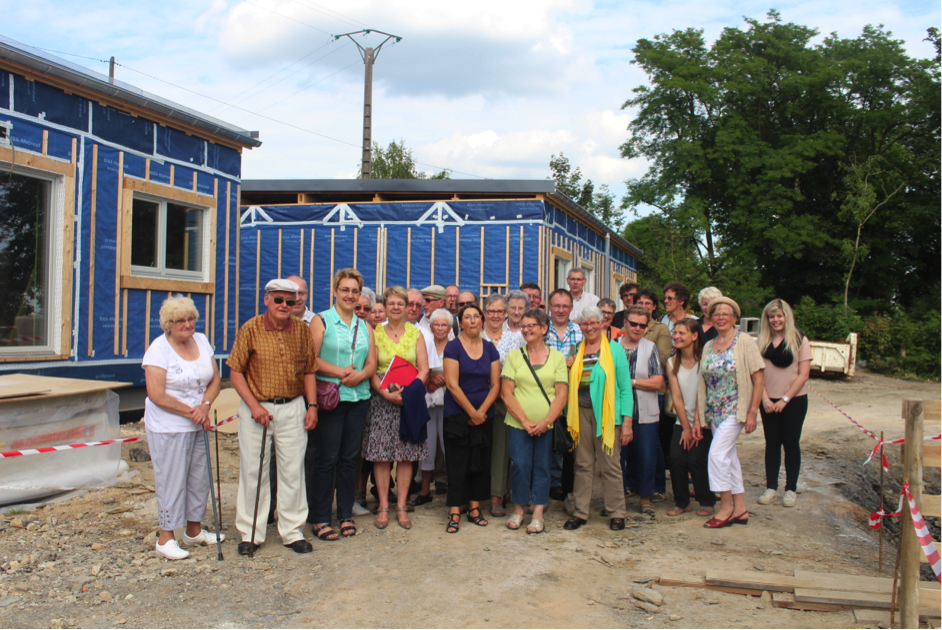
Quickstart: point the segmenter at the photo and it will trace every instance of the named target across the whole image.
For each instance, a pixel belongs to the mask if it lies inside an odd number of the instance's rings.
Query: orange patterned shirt
[[[247,321],[238,332],[226,364],[233,370],[243,374],[253,395],[261,402],[279,397],[294,398],[304,393],[303,375],[316,373],[316,357],[310,328],[299,319],[292,316],[286,328],[278,330],[272,324],[266,312]]]

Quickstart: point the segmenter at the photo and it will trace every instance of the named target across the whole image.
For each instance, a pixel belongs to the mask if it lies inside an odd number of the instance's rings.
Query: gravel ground
[[[567,516],[557,501],[547,511],[547,533],[535,537],[505,529],[503,517],[480,529],[464,520],[458,535],[445,534],[446,511],[442,497],[414,512],[414,529],[374,529],[371,517],[360,517],[357,537],[330,543],[315,540],[313,554],[297,555],[280,545],[274,526],[254,559],[237,556],[234,540],[223,543],[224,561],[219,563],[215,547],[198,547],[186,561],[166,561],[155,552],[156,507],[150,463],[130,462],[132,479],[59,503],[0,519],[0,626],[5,627],[458,627],[690,627],[745,628],[774,627],[855,627],[852,612],[820,613],[774,608],[761,598],[656,584],[659,574],[702,576],[710,569],[751,570],[788,574],[797,569],[888,577],[894,557],[888,537],[883,572],[877,565],[878,535],[867,527],[867,516],[879,499],[872,486],[878,467],[860,468],[873,442],[812,392],[803,441],[804,461],[797,508],[755,503],[764,486],[762,431],[741,438],[740,449],[751,516],[748,526],[714,531],[701,528],[703,519],[690,513],[674,518],[665,516],[672,500],[657,504],[654,519],[637,514],[637,500],[628,500],[632,517],[625,532],[611,532],[596,508],[590,523],[574,533],[561,529]],[[867,427],[892,439],[903,434],[900,410],[902,397],[939,398],[939,384],[906,382],[864,374],[851,381],[813,380],[813,386]],[[238,465],[237,436],[221,434],[224,532],[232,537]],[[143,433],[140,424],[121,427],[125,436]],[[631,592],[649,587],[656,593],[636,593],[660,606],[638,600]],[[888,476],[886,497],[898,490]],[[136,443],[123,446],[126,460]],[[204,522],[212,528],[212,511]]]

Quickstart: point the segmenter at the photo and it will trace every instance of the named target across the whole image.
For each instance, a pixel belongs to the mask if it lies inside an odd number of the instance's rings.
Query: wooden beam
[[[255,316],[258,316],[259,312],[259,294],[261,281],[260,276],[260,266],[261,234],[261,230],[256,230],[256,254],[255,258],[256,262],[255,274],[256,280],[255,285],[256,289],[255,294]]]
[[[921,512],[924,517],[942,517],[942,496],[939,495],[923,494],[920,506]]]
[[[144,176],[145,181],[149,181],[150,180],[151,158],[146,158],[145,161],[145,178]]]
[[[90,216],[89,276],[89,296],[87,330],[87,356],[94,357],[93,335],[94,329],[95,271],[95,255],[96,249],[95,245],[96,225],[97,187],[98,145],[93,143],[92,148],[91,183]]]
[[[407,241],[406,280],[405,287],[408,291],[411,285],[411,232],[412,228],[408,226],[407,231]]]
[[[123,177],[123,172],[124,152],[119,150],[117,174],[118,180],[116,231],[116,245],[115,278],[114,288],[116,296],[115,300],[114,317],[114,354],[119,356],[119,317],[121,300],[120,298],[121,294],[118,290],[121,285],[122,243],[122,222],[124,190],[121,185]]]
[[[60,343],[59,352],[63,355],[72,355],[72,348],[73,286],[75,269],[74,262],[75,233],[76,217],[81,213],[81,209],[76,207],[75,190],[75,177],[64,176],[63,181],[64,198],[62,220],[63,237],[61,278],[62,282],[61,294],[62,298],[60,328]],[[74,342],[78,345],[78,338]]]
[[[380,264],[381,256],[382,228],[377,227],[376,242],[376,255],[375,286],[375,291],[377,295],[377,300],[381,299],[381,271]]]
[[[75,165],[69,162],[64,161],[28,152],[21,149],[16,151],[15,158],[12,150],[5,147],[0,147],[0,161],[28,167],[40,170],[49,171],[61,175],[75,177]]]
[[[304,279],[304,244],[305,238],[304,229],[302,228],[299,232],[299,267],[298,276]],[[310,295],[310,281],[309,284],[309,293]]]
[[[42,134],[42,138],[41,153],[44,157],[48,155],[48,130],[43,130]]]
[[[228,308],[229,270],[230,251],[231,197],[231,182],[227,181],[226,186],[225,219],[225,245],[224,254],[222,258],[224,266],[224,285],[223,292],[224,296],[223,311],[223,347],[224,351],[228,349]],[[218,179],[214,179],[214,198],[218,200]],[[217,255],[215,249],[211,249],[211,257],[215,258]],[[213,316],[213,332],[215,329],[215,319]],[[194,173],[194,189],[195,187],[195,175]],[[215,299],[212,304],[215,308]]]
[[[145,297],[145,345],[145,353],[150,344],[150,333],[151,311],[151,302],[152,292],[148,290]]]
[[[282,230],[280,227],[278,230],[277,255],[277,277],[281,279],[282,263]]]
[[[122,292],[123,294],[122,319],[121,326],[122,333],[121,350],[121,355],[127,357],[127,322],[128,300],[128,290],[124,288]]]
[[[164,291],[182,293],[194,293],[198,294],[213,293],[215,286],[213,282],[201,282],[172,279],[121,275],[119,288],[126,289],[136,289],[158,291]]]
[[[899,553],[900,579],[899,602],[901,613],[901,628],[918,628],[920,566],[923,553],[915,532],[911,513],[905,500],[899,525],[901,533]],[[910,492],[917,505],[921,504],[923,482],[922,459],[922,448],[913,446],[922,445],[924,434],[924,407],[921,400],[905,400],[904,405],[905,413],[905,444],[910,448],[904,448],[903,461],[903,481],[909,483]]]
[[[942,445],[935,441],[937,443],[929,444],[924,444],[923,449],[922,458],[924,467],[932,467],[939,468],[942,464]]]
[[[172,186],[150,181],[141,180],[126,176],[123,181],[123,187],[130,190],[137,191],[181,202],[185,204],[215,209],[217,206],[216,197],[179,189]]]

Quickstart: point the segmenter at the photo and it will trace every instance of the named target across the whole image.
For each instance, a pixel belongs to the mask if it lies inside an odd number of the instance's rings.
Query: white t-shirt
[[[193,337],[201,354],[196,361],[187,361],[181,358],[171,346],[164,334],[154,340],[144,355],[142,366],[153,366],[166,370],[165,392],[173,398],[192,407],[201,404],[205,392],[214,375],[213,350],[205,334],[195,332]],[[147,398],[145,402],[145,423],[149,431],[160,433],[172,433],[196,431],[201,428],[188,418],[164,411]]]
[[[598,303],[600,298],[586,291],[583,291],[579,298],[573,300],[573,308],[570,314],[570,321],[578,322],[580,316],[583,309],[588,306],[596,306]]]
[[[677,374],[678,383],[683,397],[684,406],[689,424],[693,426],[695,416],[697,407],[697,390],[700,367],[699,362],[696,362],[693,368],[687,369],[681,364]],[[681,359],[675,356],[668,359],[668,371],[673,371],[673,362]],[[679,417],[675,424],[680,425]]]

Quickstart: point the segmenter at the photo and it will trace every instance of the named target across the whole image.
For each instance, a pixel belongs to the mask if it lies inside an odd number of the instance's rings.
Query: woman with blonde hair
[[[786,482],[783,503],[784,507],[794,507],[797,501],[797,482],[801,463],[800,442],[803,423],[807,413],[808,404],[805,384],[809,377],[812,356],[809,340],[795,326],[792,310],[788,303],[780,299],[774,299],[764,308],[760,323],[759,348],[765,362],[765,385],[763,393],[761,413],[766,442],[765,459],[767,488],[758,501],[762,505],[771,504],[777,497],[778,480],[783,447],[785,456]]]
[[[184,526],[183,545],[201,545],[214,544],[225,535],[202,530],[201,521],[205,514],[210,481],[203,449],[200,443],[201,433],[210,429],[209,409],[220,391],[220,376],[213,358],[214,351],[205,335],[196,331],[199,314],[192,299],[178,295],[164,300],[159,313],[160,324],[165,333],[154,340],[143,357],[147,395],[144,419],[153,468],[158,509],[159,533],[155,551],[171,560],[186,558],[190,553],[180,548],[175,538],[174,530]]]

